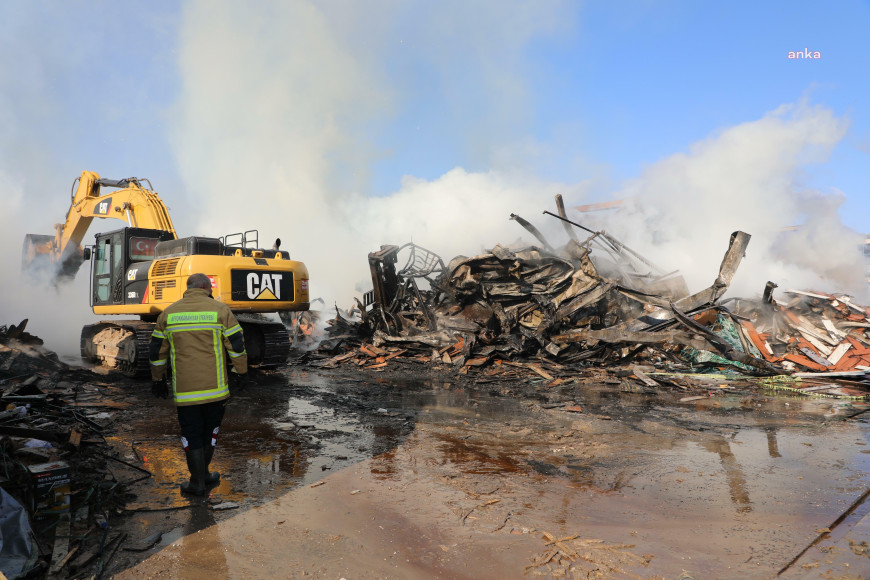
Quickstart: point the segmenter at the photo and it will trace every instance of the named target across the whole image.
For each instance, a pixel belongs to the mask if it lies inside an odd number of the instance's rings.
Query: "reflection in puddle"
[[[443,443],[439,446],[442,456],[442,464],[450,464],[457,468],[460,472],[470,474],[514,473],[519,470],[517,461],[509,449],[505,449],[494,446],[487,446],[471,444],[466,441],[451,436],[437,435]]]
[[[379,413],[369,406],[335,404],[333,389],[321,380],[306,380],[304,387],[280,380],[234,395],[228,406],[211,469],[221,473],[221,482],[211,490],[209,499],[187,498],[179,493],[178,484],[188,478],[187,467],[180,444],[175,409],[169,404],[153,407],[125,426],[123,434],[113,439],[112,444],[125,460],[138,464],[153,474],[152,479],[129,486],[136,499],[128,505],[136,511],[129,523],[133,538],[143,538],[155,532],[163,532],[160,547],[214,523],[214,513],[208,506],[223,502],[236,502],[243,508],[275,498],[295,487],[311,483],[348,465],[395,448],[414,425],[403,416]],[[239,511],[218,512],[217,519],[223,519]],[[130,479],[119,474],[119,479]]]
[[[809,460],[823,462],[858,490],[870,464],[862,449],[851,448],[844,440],[866,436],[866,423],[827,423],[833,417],[854,408],[840,401],[795,401],[790,398],[757,399],[733,395],[703,401],[706,405],[674,407],[662,404],[656,396],[594,389],[574,395],[574,401],[584,409],[584,414],[569,414],[556,408],[543,416],[530,416],[528,409],[515,401],[468,394],[458,390],[419,393],[402,400],[422,407],[418,422],[453,425],[453,430],[435,434],[437,454],[429,460],[468,476],[509,475],[519,473],[566,480],[572,488],[606,495],[628,493],[640,487],[648,491],[647,500],[654,504],[668,499],[654,494],[659,485],[668,490],[666,495],[685,493],[686,497],[703,496],[723,508],[721,500],[731,503],[733,514],[751,514],[761,502],[779,501],[776,494],[817,484],[816,489],[827,489],[831,474],[813,468],[805,475]],[[826,454],[810,453],[814,441],[826,440]],[[553,436],[558,443],[542,448]],[[563,428],[567,433],[552,435]],[[597,417],[608,419],[604,424]]]
[[[792,534],[799,542],[801,531],[831,520],[844,501],[861,493],[868,483],[870,455],[865,453],[867,426],[865,422],[830,420],[855,408],[835,401],[801,401],[785,397],[715,396],[695,404],[676,404],[655,395],[624,393],[602,385],[567,392],[564,400],[583,409],[581,414],[457,388],[448,383],[401,383],[368,397],[365,384],[351,383],[330,384],[312,374],[283,384],[238,397],[229,408],[215,467],[226,476],[213,494],[221,500],[262,501],[372,456],[370,471],[375,480],[397,481],[420,466],[434,469],[469,496],[509,493],[506,478],[528,478],[546,492],[536,501],[518,506],[528,513],[513,513],[518,520],[536,512],[555,514],[554,523],[568,526],[582,514],[585,523],[607,526],[647,525],[646,541],[655,544],[657,527],[711,531],[723,537],[739,528],[749,538],[746,559],[764,548],[765,521],[777,521],[777,534]],[[144,421],[133,429],[143,437],[136,445],[161,484],[149,501],[182,502],[174,486],[185,473],[182,454],[172,436],[155,437],[153,433],[174,433],[174,415]],[[164,535],[163,545],[208,522],[193,515],[190,522]],[[688,537],[685,550],[701,550],[699,539]]]
[[[730,443],[724,438],[718,437],[701,444],[705,449],[719,456],[730,493],[731,500],[737,507],[737,511],[743,513],[748,512],[752,510],[746,483],[746,479],[736,458],[730,447]]]

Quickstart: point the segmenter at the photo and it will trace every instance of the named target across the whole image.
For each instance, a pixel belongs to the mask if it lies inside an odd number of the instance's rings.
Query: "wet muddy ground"
[[[870,487],[870,432],[864,407],[828,399],[803,399],[772,393],[729,393],[725,390],[703,400],[680,403],[683,393],[621,392],[618,385],[563,386],[556,393],[528,383],[476,385],[433,375],[421,380],[414,372],[357,374],[316,372],[299,367],[259,376],[259,385],[232,398],[213,465],[224,477],[208,500],[182,498],[176,486],[186,475],[172,406],[148,397],[148,384],[130,384],[132,407],[115,415],[120,427],[113,443],[128,462],[148,469],[155,476],[132,485],[128,511],[109,520],[112,527],[129,533],[129,546],[143,551],[120,550],[108,570],[122,578],[291,578],[309,576],[328,578],[512,578],[516,577],[623,578],[773,578],[865,578],[870,576],[870,504],[853,505]],[[136,472],[118,464],[117,478],[134,477]],[[849,515],[828,534],[822,532],[851,508]],[[818,543],[788,565],[821,535]]]

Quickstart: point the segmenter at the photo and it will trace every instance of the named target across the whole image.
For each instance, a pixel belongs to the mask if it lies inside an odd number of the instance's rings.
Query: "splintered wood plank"
[[[344,354],[338,355],[328,360],[328,362],[341,362],[357,355],[358,353],[355,351],[351,351]]]
[[[810,292],[793,289],[787,289],[782,292],[789,294],[794,294],[817,298],[826,300],[830,300],[831,296],[824,294]]]
[[[748,335],[750,340],[761,353],[766,360],[770,362],[778,362],[782,359],[773,355],[773,352],[769,345],[757,331],[753,324],[749,321],[742,321],[742,325]]]
[[[854,370],[844,371],[820,372],[814,373],[802,372],[794,373],[793,376],[797,378],[810,378],[833,377],[856,377],[863,376],[864,372],[859,369]]]
[[[387,354],[387,351],[378,347],[364,343],[360,345],[359,350],[365,354],[373,358]]]
[[[832,352],[832,348],[826,345],[814,335],[806,331],[802,328],[798,328],[799,332],[807,342],[813,346],[818,352],[825,356],[829,356]]]
[[[552,381],[554,377],[542,369],[539,365],[535,364],[528,364],[527,367],[536,373],[544,379]]]
[[[60,516],[59,522],[56,528],[55,537],[51,561],[50,574],[54,575],[58,573],[75,551],[69,552],[69,545],[71,521],[68,513]]]
[[[837,328],[835,324],[829,319],[823,316],[822,321],[824,327],[835,340],[841,340],[846,337],[847,333]]]
[[[837,346],[831,354],[827,357],[829,362],[834,365],[836,365],[847,351],[852,348],[852,344],[847,341],[843,341]]]
[[[471,358],[473,359],[469,359],[465,362],[465,366],[481,366],[486,363],[488,359],[486,358]]]
[[[659,385],[656,381],[652,379],[636,366],[632,368],[634,375],[646,385],[652,387],[658,387]]]
[[[818,364],[806,357],[798,354],[791,353],[784,356],[783,359],[787,360],[812,370],[821,371],[825,371],[829,369],[823,365]]]
[[[548,544],[553,544],[569,558],[575,561],[579,556],[575,550],[564,543],[568,541],[575,539],[579,536],[575,535],[563,538],[558,538],[547,532],[543,532],[543,534],[547,540],[549,540]]]

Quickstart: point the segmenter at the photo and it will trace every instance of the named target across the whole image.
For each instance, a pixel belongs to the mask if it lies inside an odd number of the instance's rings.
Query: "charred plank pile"
[[[866,376],[870,368],[870,308],[854,304],[849,296],[836,296],[814,291],[784,290],[785,300],[778,302],[772,299],[773,283],[769,281],[762,300],[734,300],[734,311],[746,317],[741,323],[744,335],[748,338],[754,351],[771,363],[780,366],[807,385],[798,389],[806,392],[857,397],[866,395]]]
[[[111,429],[111,410],[125,405],[107,399],[111,378],[68,367],[52,352],[44,348],[40,339],[25,332],[26,320],[18,325],[0,326],[0,459],[3,465],[0,481],[2,519],[18,521],[16,536],[11,535],[12,528],[4,528],[2,570],[8,578],[24,576],[30,578],[53,577],[100,576],[124,538],[112,532],[107,522],[124,506],[126,481],[119,481],[108,464],[109,460],[118,461],[105,438]]]
[[[557,195],[558,214],[545,212],[562,221],[570,240],[557,249],[530,223],[517,215],[510,216],[536,238],[540,245],[521,247],[494,246],[489,252],[471,257],[457,256],[445,265],[439,256],[416,245],[385,246],[369,255],[374,289],[348,311],[337,310],[327,329],[328,338],[321,343],[316,364],[329,368],[349,364],[372,369],[384,369],[392,359],[453,365],[459,373],[478,372],[486,375],[520,367],[552,380],[569,373],[643,363],[659,370],[695,372],[720,368],[749,377],[787,376],[797,371],[850,371],[861,380],[870,366],[869,310],[851,303],[847,297],[792,291],[788,302],[781,305],[772,300],[773,282],[760,299],[722,299],[747,249],[750,235],[735,231],[727,242],[717,277],[707,289],[691,294],[678,271],[665,271],[605,232],[592,231],[568,220]],[[585,239],[578,238],[577,230],[585,230]]]

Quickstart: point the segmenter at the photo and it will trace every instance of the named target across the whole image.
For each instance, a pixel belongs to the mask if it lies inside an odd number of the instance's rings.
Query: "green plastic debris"
[[[689,347],[682,351],[683,358],[694,365],[705,366],[726,366],[754,373],[757,369],[740,362],[730,360],[718,354]],[[722,313],[718,314],[711,330],[718,336],[727,342],[736,350],[740,352],[745,352],[744,348],[739,336],[741,331],[730,317]],[[752,343],[747,341],[751,355],[757,358],[763,358],[760,352]]]

